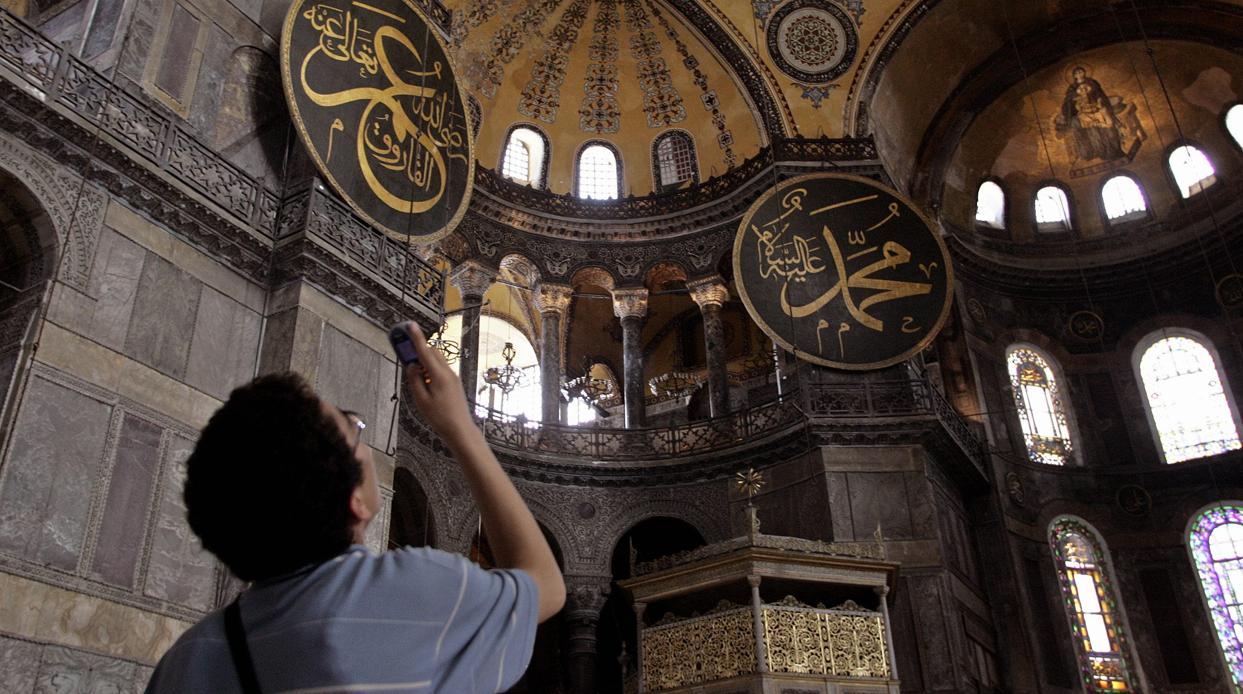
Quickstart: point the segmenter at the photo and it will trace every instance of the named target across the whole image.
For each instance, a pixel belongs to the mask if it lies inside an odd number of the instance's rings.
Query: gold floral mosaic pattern
[[[754,671],[756,666],[753,625],[750,607],[744,607],[701,617],[644,629],[642,641],[644,687],[646,691],[661,691],[729,678]]]
[[[661,43],[645,10],[638,0],[623,0],[626,17],[627,28],[631,33],[629,44],[631,55],[635,59],[639,85],[644,95],[644,110],[648,127],[663,127],[683,121],[687,114],[681,97],[673,84],[667,64],[661,55],[662,49]]]
[[[586,18],[590,0],[574,0],[559,20],[547,42],[548,47],[537,60],[532,70],[531,77],[524,88],[518,106],[519,113],[549,123],[555,122],[560,103],[560,92],[570,60],[570,52],[578,40],[580,30]]]
[[[505,22],[492,37],[487,55],[483,64],[483,72],[479,89],[486,97],[492,98],[503,81],[506,66],[517,56],[527,39],[538,32],[540,27],[546,19],[560,4],[561,0],[528,0],[523,9],[509,22]]]
[[[585,96],[580,111],[580,128],[586,132],[599,133],[614,133],[619,130],[621,113],[617,95],[619,86],[616,60],[619,52],[616,34],[619,22],[616,0],[598,0],[596,18],[593,23],[593,34],[588,50],[589,63],[584,83]]]
[[[879,613],[766,606],[762,610],[766,652],[769,668],[772,672],[824,675],[855,678],[864,677],[887,678],[890,673],[886,650],[882,617]]]

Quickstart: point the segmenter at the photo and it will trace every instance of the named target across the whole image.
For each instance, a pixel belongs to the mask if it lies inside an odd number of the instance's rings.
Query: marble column
[[[721,315],[722,307],[729,298],[729,291],[723,279],[719,276],[713,276],[686,283],[691,297],[700,308],[703,320],[705,337],[710,408],[711,416],[715,418],[729,413],[728,377],[726,365],[724,326]]]
[[[625,424],[625,428],[638,428],[644,425],[645,401],[644,363],[641,339],[642,325],[647,312],[649,291],[645,288],[629,288],[612,290],[614,314],[620,319],[623,333],[623,391]]]
[[[759,590],[761,582],[761,577],[756,575],[748,575],[747,581],[750,588],[752,615],[753,619],[753,634],[755,642],[756,658],[756,670],[759,674],[768,672],[768,667],[765,646],[764,631],[762,613],[762,603]]]
[[[557,424],[561,422],[561,396],[560,389],[564,371],[561,335],[563,319],[572,297],[572,288],[567,285],[540,282],[534,295],[535,303],[541,317],[540,362],[542,419],[545,424]]]
[[[891,624],[887,601],[887,596],[890,588],[886,585],[874,587],[874,589],[879,599],[879,605],[884,624],[886,642],[885,647],[889,662],[890,679],[897,679],[898,677],[893,641],[892,629]]]
[[[643,643],[644,615],[646,604],[642,602],[635,602],[632,606],[635,614],[636,622],[636,642],[635,646],[636,652],[636,658],[637,690],[638,694],[644,694],[645,690],[644,674]]]
[[[568,635],[569,693],[574,694],[592,694],[596,693],[597,631],[600,614],[610,590],[610,582],[608,578],[589,577],[584,580],[567,576],[566,624]]]
[[[462,325],[459,364],[459,373],[469,401],[473,403],[476,398],[480,342],[479,321],[483,297],[496,276],[496,271],[472,260],[468,260],[454,267],[447,279],[460,291],[463,307],[468,307],[461,313]]]

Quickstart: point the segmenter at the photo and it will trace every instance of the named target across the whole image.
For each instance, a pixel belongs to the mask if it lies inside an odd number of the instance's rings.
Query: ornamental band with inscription
[[[367,3],[347,0],[294,0],[286,17],[282,36],[281,65],[286,96],[298,133],[319,170],[346,202],[364,219],[398,239],[426,244],[451,232],[467,210],[474,173],[473,138],[463,94],[455,80],[453,67],[441,37],[417,8],[401,0],[371,0]]]
[[[818,173],[783,181],[756,201],[746,213],[735,239],[733,261],[737,289],[752,318],[776,343],[808,361],[835,368],[858,370],[882,368],[908,359],[932,341],[944,323],[951,304],[953,274],[947,249],[932,225],[905,197],[869,179],[844,174]]]

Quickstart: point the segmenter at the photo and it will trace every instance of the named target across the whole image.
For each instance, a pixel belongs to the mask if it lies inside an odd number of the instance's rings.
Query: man
[[[346,692],[489,692],[505,690],[520,678],[531,656],[536,624],[554,615],[565,602],[564,580],[539,527],[472,421],[461,383],[439,352],[429,347],[414,324],[408,326],[422,365],[407,367],[404,375],[409,398],[456,458],[475,500],[499,570],[485,571],[460,556],[429,549],[406,548],[375,556],[362,545],[366,529],[379,510],[380,500],[370,446],[359,442],[365,425],[355,416],[319,399],[295,373],[264,376],[234,391],[222,408],[213,415],[187,463],[185,498],[190,526],[205,546],[251,587],[238,598],[233,643],[228,638],[230,608],[209,615],[182,635],[161,659],[147,688],[149,694],[315,693]],[[241,684],[252,670],[256,687]]]

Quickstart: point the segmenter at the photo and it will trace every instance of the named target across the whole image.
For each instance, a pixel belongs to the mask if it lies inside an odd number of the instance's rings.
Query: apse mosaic
[[[1117,91],[1118,85],[1104,85],[1092,76],[1094,66],[1086,63],[1073,65],[1068,71],[1065,90],[1059,111],[1053,118],[1053,130],[1064,145],[1069,163],[1068,175],[1073,178],[1104,172],[1133,161],[1148,136],[1139,118],[1133,94]]]

